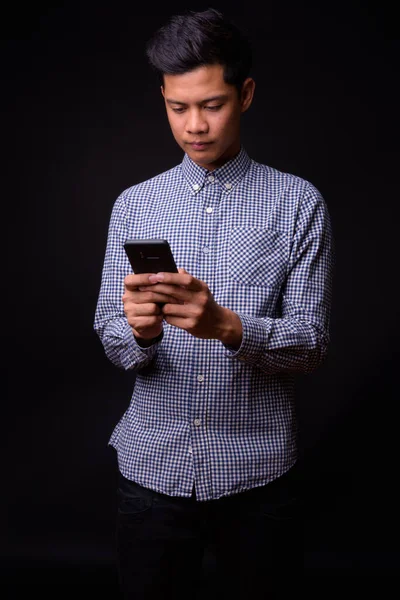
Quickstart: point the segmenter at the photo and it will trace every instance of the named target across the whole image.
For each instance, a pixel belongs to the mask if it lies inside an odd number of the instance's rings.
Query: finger
[[[165,284],[154,284],[154,291],[148,293],[154,293],[161,294],[171,299],[166,302],[177,304],[175,303],[189,302],[193,296],[193,292],[181,286],[163,285]]]
[[[133,304],[127,305],[124,309],[126,315],[133,318],[137,317],[148,316],[157,316],[161,314],[161,309],[159,305],[155,303],[139,304]]]
[[[188,318],[188,307],[183,304],[165,304],[162,308],[162,312],[164,316],[181,318],[184,319]]]
[[[166,315],[164,319],[166,323],[173,326],[183,330],[188,331],[191,329],[190,325],[189,320],[181,316],[170,315]]]
[[[125,287],[131,290],[136,289],[142,285],[151,285],[151,282],[149,280],[149,276],[153,274],[150,273],[143,274],[130,274],[125,277],[124,281]]]
[[[126,304],[132,303],[133,304],[164,303],[169,302],[176,302],[173,297],[162,292],[151,291],[148,288],[147,291],[131,291],[124,294],[122,298],[123,303]]]
[[[152,287],[146,287],[144,286],[139,288],[139,292],[143,293],[147,292],[149,294],[161,294],[169,298],[163,302],[177,303],[177,296],[181,290],[185,293],[185,288],[175,286],[160,284],[153,284]],[[186,292],[187,297],[189,298],[190,292]],[[178,297],[184,299],[181,293]]]
[[[182,286],[193,291],[198,291],[204,289],[205,283],[197,279],[190,274],[186,272],[182,273],[168,273],[160,272],[162,273],[153,274],[149,276],[149,281],[152,283],[161,283],[178,286]]]
[[[135,335],[140,337],[147,338],[156,337],[160,332],[160,328],[162,328],[162,317],[141,317],[141,318],[133,320],[128,319],[128,323],[132,328]]]

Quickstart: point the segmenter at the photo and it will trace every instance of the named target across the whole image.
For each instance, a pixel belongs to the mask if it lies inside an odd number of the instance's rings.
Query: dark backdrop
[[[7,383],[2,416],[1,560],[3,581],[17,586],[9,597],[16,598],[21,586],[84,582],[111,586],[111,597],[117,597],[113,558],[116,466],[114,452],[106,445],[114,426],[129,403],[133,375],[118,370],[107,360],[92,327],[110,214],[114,200],[125,188],[177,164],[182,155],[169,130],[158,85],[144,56],[144,42],[169,15],[184,8],[203,9],[208,5],[167,4],[146,10],[134,3],[44,2],[3,12],[2,73],[3,128],[2,239],[6,240],[6,273],[2,278],[8,301],[3,311],[1,379]],[[309,179],[321,190],[330,210],[337,244],[331,351],[325,363],[315,374],[298,379],[298,407],[306,488],[306,575],[394,575],[399,567],[397,465],[397,351],[399,328],[397,287],[398,215],[398,108],[399,46],[394,11],[387,2],[324,2],[320,3],[213,3],[233,16],[252,37],[255,55],[253,75],[257,83],[255,101],[243,121],[243,143],[253,159]]]

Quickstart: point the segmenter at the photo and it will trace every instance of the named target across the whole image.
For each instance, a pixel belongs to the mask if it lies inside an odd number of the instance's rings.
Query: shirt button
[[[230,183],[226,183],[225,186],[226,189],[230,190],[232,188],[232,184]]]
[[[188,453],[192,454],[192,448],[193,447],[189,446],[188,451]]]
[[[201,424],[201,420],[197,418],[194,421],[194,425],[196,426],[200,426]]]
[[[211,183],[213,183],[215,179],[215,177],[213,175],[209,175],[211,176],[208,176],[208,181]]]
[[[208,246],[204,246],[206,247],[203,247],[203,253],[207,254],[211,252],[211,250]]]
[[[211,213],[213,212],[213,208],[211,207],[207,207],[206,210],[206,212],[210,214]]]
[[[194,190],[196,191],[200,189],[200,185],[196,184],[194,184],[193,187]]]
[[[198,374],[197,379],[199,382],[203,382],[204,381],[204,377],[203,375],[199,375]]]

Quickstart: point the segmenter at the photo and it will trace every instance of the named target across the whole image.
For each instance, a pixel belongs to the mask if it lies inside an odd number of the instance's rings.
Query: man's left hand
[[[165,303],[162,309],[166,323],[185,330],[195,337],[205,339],[216,339],[234,348],[239,348],[242,337],[242,325],[239,316],[231,310],[221,306],[215,301],[207,284],[193,276],[183,269],[178,269],[179,273],[160,273],[149,276],[150,285],[138,288],[143,291],[165,294],[173,297],[178,303],[177,304]]]

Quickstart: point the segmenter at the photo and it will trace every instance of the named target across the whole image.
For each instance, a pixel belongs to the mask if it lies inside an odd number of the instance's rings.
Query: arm
[[[125,369],[139,369],[149,364],[156,353],[160,341],[162,337],[162,324],[158,330],[155,344],[152,339],[141,342],[139,333],[133,330],[126,317],[124,310],[124,305],[128,305],[130,314],[132,308],[130,297],[134,289],[128,289],[130,284],[135,282],[135,275],[130,275],[131,269],[122,244],[127,239],[126,210],[123,194],[115,201],[110,221],[100,289],[95,315],[94,328],[102,343],[107,357],[118,367]]]
[[[309,373],[319,366],[326,354],[329,340],[329,326],[331,306],[333,266],[333,242],[330,219],[326,205],[321,195],[313,186],[309,185],[300,203],[292,241],[286,277],[282,290],[281,314],[279,318],[254,318],[244,314],[239,314],[242,324],[243,337],[240,348],[235,352],[232,348],[229,353],[230,357],[259,367],[267,373],[284,372],[298,372]]]
[[[160,274],[149,276],[154,292],[168,294],[179,300],[180,304],[166,304],[163,309],[166,321],[171,325],[184,329],[196,337],[218,339],[225,345],[228,358],[239,360],[261,369],[267,373],[286,372],[311,372],[320,364],[326,354],[329,337],[329,318],[330,314],[333,253],[330,221],[326,205],[320,194],[313,186],[309,185],[299,207],[291,245],[285,280],[281,290],[280,318],[260,318],[232,311],[217,304],[206,284],[182,270],[177,274]]]

